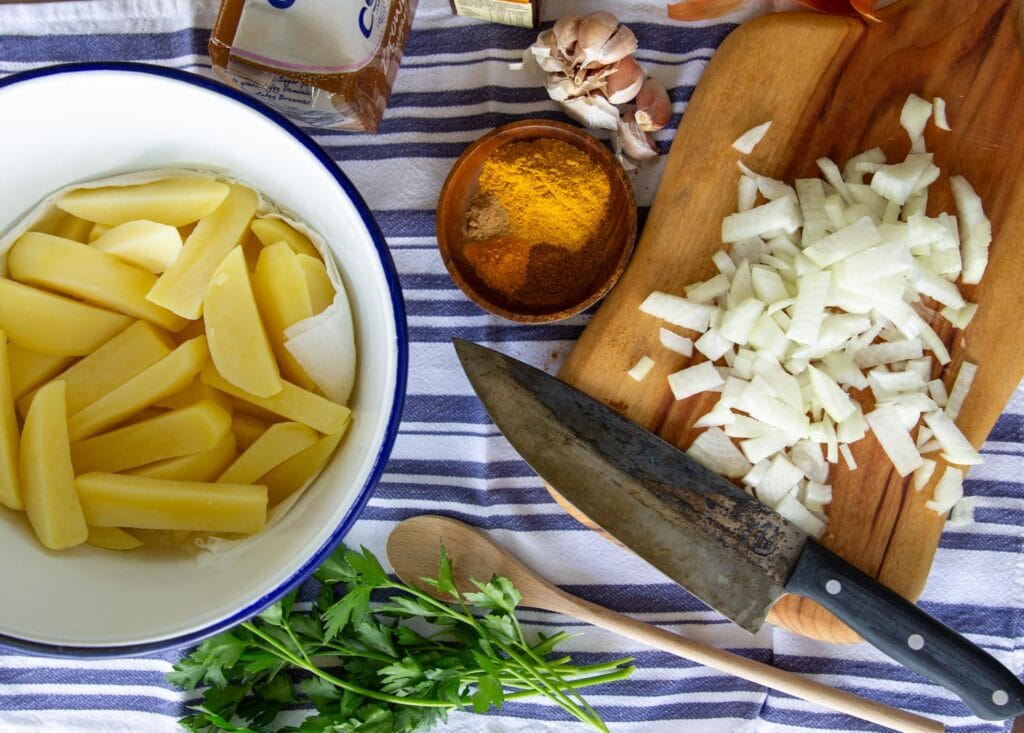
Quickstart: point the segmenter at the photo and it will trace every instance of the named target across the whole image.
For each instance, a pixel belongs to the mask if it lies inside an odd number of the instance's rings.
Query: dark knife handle
[[[1024,686],[1015,675],[985,651],[816,542],[809,539],[786,586],[787,591],[812,599],[826,608],[886,655],[948,689],[960,697],[977,717],[988,720],[1004,720],[1024,713]]]

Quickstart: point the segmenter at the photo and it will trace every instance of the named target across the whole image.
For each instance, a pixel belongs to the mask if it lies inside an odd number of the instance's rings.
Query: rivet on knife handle
[[[1024,714],[1024,685],[1005,667],[985,651],[814,541],[808,541],[786,586],[786,590],[814,600],[841,619],[878,649],[900,663],[954,692],[980,719],[1003,720]]]

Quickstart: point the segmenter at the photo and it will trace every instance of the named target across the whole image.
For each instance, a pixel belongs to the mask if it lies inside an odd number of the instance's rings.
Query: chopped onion
[[[942,309],[941,313],[943,317],[956,327],[960,329],[965,329],[973,318],[978,308],[977,303],[966,303],[961,309],[954,309],[947,306]]]
[[[882,241],[874,222],[868,217],[864,217],[804,249],[803,254],[820,268],[825,268],[843,259],[872,246]]]
[[[990,221],[984,212],[981,200],[967,180],[961,176],[950,176],[950,183],[959,216],[961,247],[963,266],[962,283],[967,284],[975,284],[979,283],[988,263],[988,252],[992,237],[992,229]]]
[[[879,343],[867,346],[859,350],[852,356],[857,367],[866,368],[876,367],[880,365],[920,358],[923,356],[923,349],[920,340],[913,339]]]
[[[911,153],[902,163],[880,166],[872,177],[871,188],[888,200],[898,204],[902,206],[917,188],[918,183],[932,165],[932,155],[924,153]]]
[[[802,223],[800,213],[792,198],[783,197],[746,211],[729,215],[722,221],[722,242],[734,242],[780,230],[789,233],[795,233]]]
[[[676,401],[722,385],[724,381],[719,373],[714,367],[712,362],[706,361],[668,375],[668,381]]]
[[[899,474],[905,477],[921,466],[923,460],[916,447],[897,410],[890,406],[881,406],[867,414],[866,419],[877,440]]]
[[[772,123],[768,121],[749,130],[744,133],[732,143],[732,147],[743,154],[750,154],[754,148],[764,137]]]
[[[716,361],[724,356],[724,354],[734,347],[734,343],[725,338],[720,335],[717,329],[711,328],[704,333],[694,344],[695,348],[712,362]]]
[[[731,278],[736,272],[736,265],[724,250],[718,249],[712,256],[712,260],[721,273]]]
[[[660,343],[669,350],[684,356],[689,357],[693,355],[693,341],[674,332],[664,328],[660,328],[659,333]]]
[[[900,124],[906,131],[911,140],[912,150],[924,150],[921,144],[925,127],[933,113],[933,104],[926,101],[915,94],[910,94],[902,109],[900,117]]]
[[[958,373],[943,410],[951,420],[955,421],[959,415],[966,397],[969,392],[977,372],[977,365],[964,360]]]
[[[865,436],[867,428],[867,423],[862,410],[859,405],[856,405],[856,412],[837,426],[837,439],[844,443],[853,443],[861,439]]]
[[[730,478],[738,478],[747,474],[752,466],[728,436],[719,427],[712,427],[699,434],[686,452],[689,455],[707,468]]]
[[[914,471],[913,478],[913,483],[915,491],[919,492],[927,485],[935,471],[937,464],[933,459],[923,459],[920,467]]]
[[[825,209],[825,195],[824,188],[820,179],[796,179],[795,186],[804,223],[800,242],[806,247],[819,241],[824,237],[829,226],[829,219]]]
[[[640,383],[646,377],[653,367],[656,362],[648,356],[644,354],[627,373],[631,378]]]
[[[839,446],[839,451],[850,470],[856,470],[858,466],[849,447],[849,445],[845,443],[841,443]]]
[[[730,278],[723,274],[719,274],[706,281],[685,287],[686,298],[691,301],[699,303],[707,303],[728,292],[731,284]]]
[[[812,513],[791,495],[786,495],[775,508],[779,514],[811,536],[820,537],[824,532],[826,524]]]
[[[936,96],[933,100],[933,113],[935,125],[940,129],[947,131],[951,130],[947,117],[946,103],[944,99]]]
[[[798,484],[804,477],[804,473],[783,456],[779,454],[772,458],[768,469],[757,486],[756,491],[758,499],[768,506],[774,506]]]
[[[748,297],[724,314],[719,330],[720,335],[731,342],[741,345],[746,344],[758,320],[765,308],[765,304],[756,298]]]
[[[788,447],[796,441],[783,432],[775,430],[770,434],[740,441],[741,450],[751,463],[757,463],[778,453]]]
[[[666,321],[674,325],[699,331],[707,330],[712,314],[716,311],[714,307],[704,304],[692,302],[684,298],[658,291],[653,291],[643,302],[640,306],[641,311]]]
[[[826,413],[835,421],[840,423],[849,418],[855,411],[855,406],[852,400],[832,378],[812,366],[808,366],[808,371],[810,378],[810,385]]]
[[[797,299],[793,307],[793,320],[786,334],[789,339],[802,344],[809,344],[814,342],[817,338],[820,327],[825,315],[825,305],[831,282],[831,275],[823,270],[805,274],[799,284]]]
[[[951,466],[946,468],[933,491],[933,499],[924,505],[938,514],[943,514],[950,510],[963,496],[963,475],[961,470]]]
[[[749,176],[741,175],[739,179],[737,193],[737,211],[741,212],[748,211],[754,208],[758,192],[757,181]]]
[[[982,460],[976,450],[970,444],[946,413],[939,410],[923,414],[924,421],[932,431],[943,451],[942,457],[951,463],[959,465],[973,465],[980,464]]]

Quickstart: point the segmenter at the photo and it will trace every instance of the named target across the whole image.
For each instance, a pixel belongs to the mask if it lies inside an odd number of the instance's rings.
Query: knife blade
[[[784,592],[800,594],[821,604],[885,654],[956,693],[978,717],[999,721],[1024,713],[1024,686],[1010,671],[977,646],[825,548],[808,535],[722,477],[598,401],[542,371],[486,347],[455,339],[456,352],[476,393],[503,435],[540,476],[594,522],[687,590],[752,633],[762,626],[767,610]]]

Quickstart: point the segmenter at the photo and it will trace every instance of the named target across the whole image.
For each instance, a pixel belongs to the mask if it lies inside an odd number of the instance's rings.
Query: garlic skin
[[[597,65],[613,64],[630,55],[638,49],[638,42],[632,31],[625,26],[620,26],[618,30],[600,46],[590,50],[587,55],[587,60],[582,64],[586,68]]]
[[[579,23],[576,53],[573,62],[579,66],[586,67],[591,59],[591,55],[597,52],[609,41],[619,28],[619,19],[612,14],[604,11],[596,11],[584,17]]]
[[[575,47],[578,39],[581,17],[577,15],[570,15],[559,18],[552,29],[558,50],[566,59],[572,59],[575,52]]]
[[[624,104],[633,100],[638,94],[644,83],[644,73],[638,62],[630,54],[619,61],[614,70],[606,79],[605,95],[612,104]]]
[[[635,119],[640,129],[646,132],[652,132],[664,128],[671,119],[671,103],[666,91],[659,81],[653,78],[648,78],[644,83],[636,98],[636,104]]]
[[[657,157],[659,152],[652,136],[643,130],[637,120],[635,110],[629,110],[624,114],[617,127],[614,142],[616,152],[627,156],[632,160],[641,161]]]

